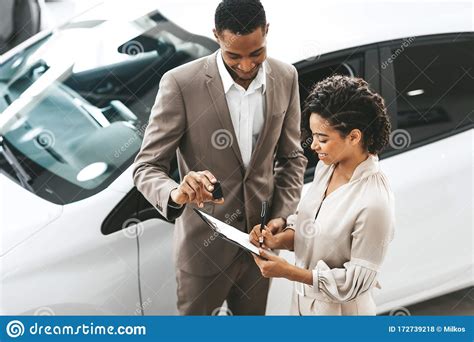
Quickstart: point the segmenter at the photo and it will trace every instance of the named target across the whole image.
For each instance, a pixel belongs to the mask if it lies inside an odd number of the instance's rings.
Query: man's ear
[[[213,29],[213,33],[215,38],[217,42],[219,42],[219,38],[217,30],[214,28]]]
[[[265,29],[265,35],[269,34],[268,33],[269,27],[269,23],[267,23]]]

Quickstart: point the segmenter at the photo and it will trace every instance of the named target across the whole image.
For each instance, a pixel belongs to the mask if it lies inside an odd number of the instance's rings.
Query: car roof
[[[437,34],[464,32],[473,32],[473,15],[474,7],[472,1],[391,1],[330,1],[300,0],[286,1],[262,0],[270,26],[268,38],[268,55],[289,63],[294,63],[318,55],[358,46],[396,39]],[[214,12],[219,0],[198,1],[188,0],[172,1],[169,7],[162,1],[159,9],[166,17],[190,32],[213,38],[212,31],[214,20]],[[176,7],[177,2],[182,6]]]
[[[419,36],[466,32],[474,32],[474,6],[471,0],[454,1],[444,0],[433,1],[419,0],[409,2],[405,1],[367,0],[360,1],[334,0],[325,2],[312,0],[294,0],[290,3],[276,0],[262,0],[270,26],[267,44],[268,55],[291,64],[316,56],[344,49],[391,40]],[[157,10],[170,20],[190,32],[213,39],[214,13],[220,0],[162,0],[158,1],[142,0],[125,1],[106,0],[72,19],[70,23],[85,21],[132,21],[142,16]],[[0,62],[9,58],[36,39],[32,38],[0,57]]]

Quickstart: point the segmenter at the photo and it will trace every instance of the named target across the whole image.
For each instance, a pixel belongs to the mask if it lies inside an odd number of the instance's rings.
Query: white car
[[[99,6],[53,31],[41,33],[0,57],[0,176],[1,198],[0,255],[0,315],[36,315],[139,315],[176,314],[176,283],[172,258],[173,224],[165,221],[134,187],[132,179],[132,162],[139,149],[161,75],[171,68],[211,53],[219,48],[212,38],[213,15],[217,2],[160,2],[158,11],[136,1],[123,9],[114,3]],[[299,72],[301,99],[305,98],[312,84],[333,73],[362,76],[386,99],[394,130],[389,148],[380,156],[382,168],[389,178],[396,197],[396,233],[380,276],[381,290],[376,292],[379,313],[411,304],[473,285],[472,231],[473,207],[472,185],[474,90],[474,32],[471,22],[472,3],[332,3],[299,2],[297,11],[277,2],[264,1],[270,25],[268,51],[273,57],[295,64]],[[271,284],[267,314],[288,314],[292,285],[288,280],[276,279]],[[303,192],[307,190],[317,161],[303,141],[309,161]],[[179,175],[174,164],[172,176],[178,181]],[[292,261],[293,254],[286,251],[283,256]]]

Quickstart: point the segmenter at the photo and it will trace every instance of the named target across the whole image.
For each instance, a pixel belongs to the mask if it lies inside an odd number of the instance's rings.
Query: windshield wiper
[[[31,178],[16,157],[11,151],[6,144],[4,137],[0,134],[0,153],[6,160],[10,164],[22,186],[29,191],[34,192],[33,188],[29,183],[30,180],[31,182]]]

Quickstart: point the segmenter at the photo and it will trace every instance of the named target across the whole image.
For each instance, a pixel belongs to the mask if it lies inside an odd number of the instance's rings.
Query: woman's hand
[[[288,229],[280,233],[274,234],[265,226],[265,229],[260,233],[260,225],[256,225],[252,230],[249,235],[249,239],[251,243],[260,248],[260,242],[264,243],[261,247],[273,249],[281,249],[294,250],[294,229]]]
[[[290,272],[291,266],[285,259],[275,255],[269,253],[265,250],[259,247],[260,256],[253,255],[255,261],[257,265],[260,269],[262,276],[266,278],[276,278],[281,277],[288,278]]]
[[[262,276],[268,278],[276,278],[280,277],[310,285],[313,285],[313,275],[312,270],[304,269],[288,263],[285,259],[275,255],[269,253],[261,248],[259,248],[260,256],[252,255],[257,265],[260,269]]]
[[[260,224],[255,225],[249,235],[249,239],[251,243],[260,248],[260,242],[263,248],[278,249],[280,248],[279,234],[274,235],[266,225],[263,231],[260,231]]]
[[[268,221],[267,225],[270,231],[274,234],[281,232],[286,225],[286,220],[282,218],[275,218]]]

